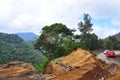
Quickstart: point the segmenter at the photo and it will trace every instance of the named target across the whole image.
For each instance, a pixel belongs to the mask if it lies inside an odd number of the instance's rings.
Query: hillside
[[[40,65],[42,61],[42,60],[44,57],[43,55],[37,52],[31,47],[24,42],[24,40],[17,35],[16,34],[12,34],[0,33],[0,64],[4,64],[12,61],[23,61],[33,63],[34,65],[38,64],[36,65]]]
[[[114,36],[118,39],[120,40],[120,32],[114,35]]]
[[[107,63],[103,62],[94,56],[88,51],[78,48],[78,49],[74,51],[68,55],[59,59],[60,60],[56,62],[51,61],[44,72],[44,74],[38,74],[33,66],[34,65],[32,65],[28,63],[18,61],[7,63],[9,64],[0,65],[0,80],[120,80],[120,66],[116,64],[112,63]]]
[[[26,41],[32,41],[37,39],[38,37],[38,35],[37,35],[32,32],[27,32],[23,33],[16,33],[17,35]]]

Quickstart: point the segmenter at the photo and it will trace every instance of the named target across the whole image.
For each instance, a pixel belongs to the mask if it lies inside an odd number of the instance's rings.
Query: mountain
[[[31,41],[35,40],[40,36],[37,35],[32,32],[26,32],[24,33],[16,33],[17,35],[26,41]]]
[[[0,33],[0,64],[4,64],[12,61],[23,61],[31,63],[35,65],[40,65],[44,57],[43,55],[39,53],[26,43],[23,39],[18,36],[19,35],[14,34]]]

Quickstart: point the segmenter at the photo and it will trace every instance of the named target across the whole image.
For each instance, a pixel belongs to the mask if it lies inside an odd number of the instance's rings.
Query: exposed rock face
[[[16,61],[14,62],[12,62],[4,65],[0,65],[0,80],[45,80],[45,78],[44,77],[39,75],[40,74],[37,74],[35,69],[32,65],[32,64],[22,62]]]

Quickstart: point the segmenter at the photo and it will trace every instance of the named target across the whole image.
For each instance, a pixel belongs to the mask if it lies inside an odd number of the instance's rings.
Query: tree
[[[89,14],[84,14],[84,19],[83,17],[84,22],[80,21],[78,24],[79,28],[78,26],[79,31],[83,34],[85,34],[89,33],[93,30],[92,27],[93,24],[91,22],[91,16],[90,18]]]
[[[119,46],[120,42],[115,36],[110,36],[104,40],[104,45],[105,49],[119,49],[120,45]]]
[[[105,49],[104,46],[104,39],[98,39],[98,49],[100,50],[101,49]]]
[[[94,34],[89,34],[88,37],[88,44],[87,42],[88,46],[88,49],[93,50],[95,50],[99,48],[98,45],[98,36],[97,35],[93,33]]]
[[[91,16],[90,18],[89,14],[84,14],[84,18],[82,19],[85,21],[80,21],[78,24],[78,28],[81,33],[80,37],[79,35],[80,39],[80,44],[82,44],[83,48],[86,49],[96,49],[96,47],[98,44],[98,39],[97,35],[89,33],[94,29],[92,29],[92,25],[93,25],[91,22]]]
[[[73,35],[72,30],[69,29],[64,25],[60,23],[56,23],[49,26],[46,26],[42,28],[42,32],[40,36],[39,37],[39,38],[36,43],[35,45],[35,49],[38,49],[39,50],[50,60],[57,56],[58,58],[58,54],[59,54],[59,56],[63,55],[63,54],[57,53],[57,54],[55,53],[59,50],[65,50],[61,47],[59,46],[65,45],[63,43],[67,38],[67,36],[72,35]],[[58,48],[60,49],[57,49]]]

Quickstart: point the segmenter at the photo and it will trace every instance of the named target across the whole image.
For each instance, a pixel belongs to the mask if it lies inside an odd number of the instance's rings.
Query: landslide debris
[[[85,64],[93,63],[97,63],[100,64],[99,60],[96,58],[95,59],[95,55],[94,57],[89,51],[84,50],[80,48],[79,48],[75,51],[74,51],[70,54],[63,58],[60,62],[60,63],[69,65],[73,67],[77,66],[81,66]]]
[[[104,78],[111,73],[109,72],[108,71],[103,68],[105,68],[103,64],[101,63],[99,59],[98,59],[94,56],[88,51],[84,50],[80,48],[76,49],[78,50],[72,52],[72,53],[61,59],[57,62],[51,62],[45,71],[44,74],[48,74],[54,77],[47,78],[50,80],[98,80]]]
[[[37,75],[35,68],[32,66],[33,65],[28,63],[16,61],[15,62],[7,63],[9,64],[0,65],[0,80],[43,80],[41,79],[45,80],[42,78],[46,78],[45,77],[41,76],[38,74]]]
[[[75,51],[74,51],[68,55],[62,58],[57,62],[55,62],[51,61],[45,71],[43,75],[37,74],[36,70],[35,69],[32,65],[32,64],[17,61],[2,65],[0,65],[0,80],[120,80],[120,66],[114,63],[106,63],[98,59],[94,56],[88,51],[84,50],[80,48],[79,48]]]
[[[115,64],[108,64],[106,69],[112,74],[108,76],[107,76],[106,80],[120,80],[120,66],[119,66]]]

